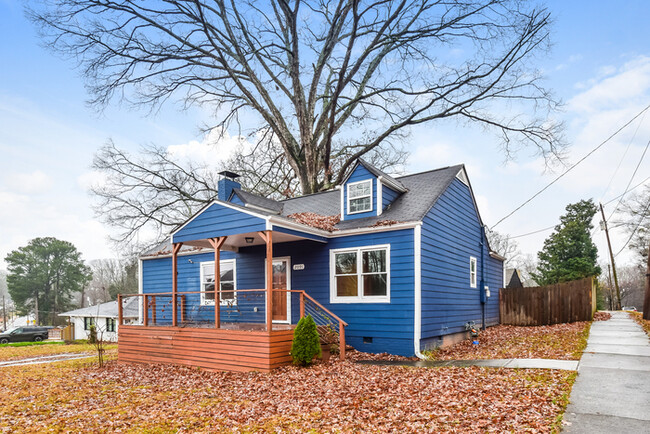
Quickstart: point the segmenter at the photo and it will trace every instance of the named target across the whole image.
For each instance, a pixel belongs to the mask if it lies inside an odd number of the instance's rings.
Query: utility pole
[[[616,310],[621,310],[621,300],[620,291],[618,283],[616,270],[615,266],[614,257],[612,250],[607,224],[602,204],[601,202],[600,207],[604,225],[604,229],[606,234],[610,256],[616,291]]]
[[[648,245],[648,265],[645,271],[645,298],[643,301],[643,319],[650,320],[650,245]]]
[[[613,293],[613,287],[611,271],[611,265],[607,263],[608,269],[608,285],[609,289],[608,294],[608,300],[609,310],[614,310],[613,301],[614,300]]]

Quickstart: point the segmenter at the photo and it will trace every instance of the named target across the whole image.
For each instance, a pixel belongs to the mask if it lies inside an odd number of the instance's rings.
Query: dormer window
[[[348,214],[360,213],[365,212],[372,211],[372,179],[347,184]]]

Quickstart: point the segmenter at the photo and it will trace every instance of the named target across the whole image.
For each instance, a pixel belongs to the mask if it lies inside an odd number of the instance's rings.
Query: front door
[[[289,274],[290,266],[288,258],[273,259],[273,289],[281,289],[285,290],[290,289],[290,281]],[[284,292],[274,292],[273,295],[272,320],[276,322],[288,322],[289,318],[289,307],[290,293]]]

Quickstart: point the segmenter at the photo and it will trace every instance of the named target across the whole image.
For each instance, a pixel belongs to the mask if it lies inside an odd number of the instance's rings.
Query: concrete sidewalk
[[[564,416],[564,433],[650,433],[650,340],[641,327],[624,312],[612,312],[612,318],[608,321],[599,321],[592,324],[587,347],[580,361],[577,378],[570,396],[570,403]]]

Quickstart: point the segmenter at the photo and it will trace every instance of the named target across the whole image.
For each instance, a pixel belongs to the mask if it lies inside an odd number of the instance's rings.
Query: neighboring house
[[[141,294],[156,294],[156,307],[146,308],[147,318],[156,315],[156,326],[173,325],[171,302],[164,304],[160,294],[169,294],[176,285],[177,294],[185,294],[177,313],[177,324],[201,326],[225,327],[215,323],[215,257],[213,246],[220,244],[220,297],[218,318],[221,323],[257,323],[296,324],[301,313],[300,300],[287,291],[274,293],[271,318],[265,315],[267,303],[256,301],[248,290],[264,291],[272,279],[274,290],[300,290],[346,322],[345,341],[360,351],[411,356],[465,336],[468,324],[493,326],[499,322],[499,289],[503,284],[503,258],[490,250],[472,189],[464,166],[460,165],[394,178],[359,159],[342,185],[333,190],[280,201],[270,200],[242,190],[233,173],[222,172],[226,177],[219,182],[217,198],[172,232],[171,241],[152,250],[140,258]],[[136,327],[127,327],[135,342],[147,333],[153,345],[167,345],[161,338],[162,328],[155,334]],[[146,361],[148,356],[133,352],[126,346],[120,356],[129,361]],[[183,330],[169,327],[167,339],[174,339]],[[164,352],[181,351],[165,346],[157,360],[168,361]],[[199,358],[197,344],[182,351]],[[272,267],[264,258],[272,250]],[[270,363],[259,369],[272,368],[278,364]],[[272,234],[271,250],[266,240]],[[269,268],[274,276],[268,279]]]
[[[519,270],[515,268],[507,268],[505,274],[506,288],[523,288],[524,286],[523,280],[521,274]]]
[[[97,330],[98,337],[101,335],[102,340],[114,342],[118,340],[118,306],[117,301],[112,301],[97,305],[78,309],[59,314],[62,317],[68,317],[70,323],[74,328],[74,339],[79,340],[88,339],[91,325],[95,325]],[[137,321],[139,314],[139,305],[136,297],[128,297],[123,302],[123,318],[126,325]]]

